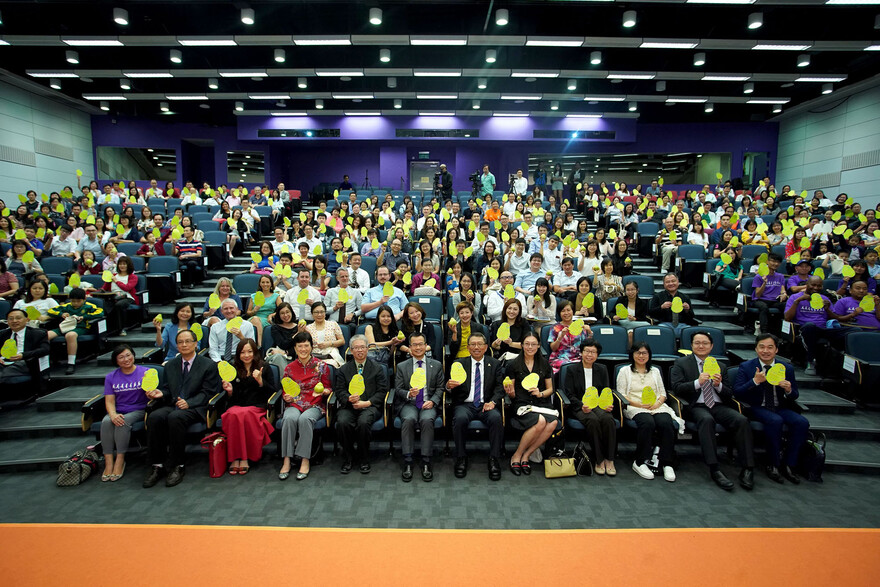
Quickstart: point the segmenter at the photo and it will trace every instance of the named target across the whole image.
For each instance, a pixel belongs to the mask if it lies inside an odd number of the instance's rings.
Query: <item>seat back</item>
[[[101,275],[92,275],[89,274],[81,276],[81,281],[89,284],[93,287],[97,289],[101,289],[103,287],[104,283]]]
[[[5,319],[12,307],[9,301],[4,299],[0,299],[0,318]]]
[[[68,257],[48,257],[46,258],[41,258],[40,263],[45,273],[50,274],[62,274],[73,270],[73,260]]]
[[[234,276],[232,284],[235,291],[240,295],[250,295],[256,292],[259,286],[259,281],[262,275],[256,274],[240,274]]]
[[[700,260],[705,259],[706,252],[702,245],[682,245],[678,247],[677,255],[680,259],[687,260]]]
[[[752,275],[748,276],[744,276],[741,282],[740,290],[743,295],[747,298],[751,299],[754,289],[753,283],[755,276]]]
[[[651,299],[654,294],[654,281],[650,276],[642,275],[630,275],[622,278],[622,284],[625,285],[630,282],[635,282],[639,288],[638,298]],[[611,307],[613,311],[613,306],[611,306]]]
[[[664,356],[668,357],[677,355],[676,347],[675,332],[672,328],[661,326],[637,327],[633,333],[633,343],[644,342],[650,346],[653,355],[658,356]]]
[[[708,332],[711,337],[713,344],[713,348],[710,354],[714,357],[723,359],[727,359],[726,346],[724,334],[720,329],[709,327],[697,326],[695,327],[688,327],[683,330],[681,334],[680,344],[680,348],[684,350],[691,350],[691,337],[694,332]]]
[[[193,222],[203,231],[208,230],[219,225],[213,221],[213,214],[206,212],[197,213],[191,214]]]
[[[442,320],[443,307],[441,298],[437,296],[411,296],[408,301],[417,303],[424,308],[426,315],[426,321],[440,323]]]
[[[641,236],[648,237],[656,237],[659,232],[660,228],[658,223],[652,222],[642,222],[637,224],[636,229],[637,233]]]
[[[845,344],[846,353],[863,362],[880,362],[880,333],[876,332],[860,331],[847,333]]]
[[[135,272],[145,271],[146,267],[146,262],[145,258],[134,255],[127,255],[132,264]]]
[[[219,230],[209,230],[204,232],[204,243],[215,245],[224,245],[227,241],[227,233]]]
[[[545,357],[549,357],[550,353],[551,353],[549,337],[552,333],[555,323],[547,324],[541,327],[540,334],[540,340],[542,352],[543,352]]]
[[[370,277],[370,282],[371,286],[375,286],[377,284],[375,276],[377,268],[377,257],[362,256],[362,262],[361,267]]]
[[[131,258],[135,258],[138,250],[140,249],[141,245],[140,243],[121,243],[117,245],[118,252],[122,253]]]
[[[601,344],[603,349],[602,355],[628,355],[629,350],[627,330],[621,326],[611,325],[599,325],[592,328],[593,338]]]
[[[768,251],[766,247],[762,245],[743,245],[742,250],[741,259],[748,259],[752,260],[759,255],[767,252]]]
[[[179,270],[179,262],[177,257],[169,256],[156,256],[158,257],[153,257],[148,265],[148,273],[155,274],[169,274]]]

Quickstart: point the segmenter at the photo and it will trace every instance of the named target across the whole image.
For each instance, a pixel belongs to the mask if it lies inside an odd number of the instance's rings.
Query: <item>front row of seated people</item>
[[[466,439],[471,421],[480,421],[489,431],[488,478],[501,479],[504,435],[502,405],[509,398],[511,426],[523,433],[506,466],[514,476],[531,474],[530,457],[555,434],[560,416],[554,394],[561,390],[569,399],[564,416],[581,422],[593,454],[596,474],[616,475],[617,433],[613,406],[590,408],[581,401],[587,388],[614,387],[623,405],[623,418],[634,422],[636,446],[632,470],[647,480],[660,471],[666,481],[675,482],[675,443],[687,420],[694,423],[710,478],[725,491],[735,488],[719,467],[715,428],[718,423],[732,436],[740,466],[739,483],[745,490],[755,487],[752,420],[762,423],[767,451],[767,476],[775,482],[800,482],[794,468],[810,424],[797,410],[798,389],[792,366],[777,360],[778,340],[768,333],[756,337],[757,358],[742,364],[733,383],[723,362],[715,376],[704,373],[703,362],[712,354],[713,340],[707,331],[698,331],[691,336],[693,354],[675,360],[667,386],[659,369],[652,364],[650,345],[640,341],[631,347],[629,361],[619,369],[614,386],[606,366],[597,363],[603,347],[589,335],[569,342],[578,353],[556,390],[551,363],[543,356],[538,335],[530,331],[522,337],[520,351],[506,361],[491,357],[488,337],[479,331],[468,334],[465,353],[455,360],[464,368],[461,382],[444,373],[441,362],[427,356],[427,337],[419,331],[409,335],[409,357],[398,363],[393,384],[386,368],[368,356],[369,344],[366,336],[356,335],[350,340],[351,359],[333,373],[327,363],[313,356],[313,339],[307,332],[294,329],[290,335],[294,356],[281,375],[298,382],[301,392],[294,396],[282,392],[280,480],[289,478],[298,460],[297,480],[304,480],[309,476],[316,423],[326,418],[329,395],[335,395],[335,429],[342,448],[341,474],[371,472],[370,447],[374,423],[383,417],[387,392],[394,398],[389,423],[400,417],[403,481],[409,482],[418,474],[425,482],[434,479],[432,459],[435,422],[443,409],[444,391],[448,394],[454,450],[454,476],[466,477],[469,467]],[[187,428],[205,420],[209,399],[223,392],[222,428],[228,440],[229,474],[246,475],[252,462],[259,460],[273,430],[266,418],[267,401],[280,387],[252,337],[236,341],[230,361],[237,373],[233,381],[221,383],[216,361],[197,353],[198,339],[190,329],[179,329],[175,340],[179,354],[165,365],[165,383],[158,389],[145,393],[140,387],[146,368],[135,364],[132,349],[123,344],[112,353],[117,369],[108,375],[105,387],[107,414],[101,426],[101,440],[107,459],[103,480],[114,481],[123,476],[131,424],[146,417],[149,471],[143,487],[153,487],[164,475],[167,487],[179,484],[184,477]],[[13,309],[10,329],[0,332],[0,342],[27,328],[21,312]],[[786,377],[775,386],[767,382],[767,371],[776,363],[783,364]],[[362,375],[365,390],[356,396],[348,387],[355,375]],[[688,403],[682,415],[671,408],[670,392]],[[424,387],[411,387],[411,376],[420,369],[425,372]],[[652,387],[656,399],[650,404],[642,403],[644,387]],[[524,380],[535,373],[539,383],[525,389]],[[782,454],[783,425],[787,427],[788,441]],[[21,358],[4,361],[1,373]],[[416,456],[416,431],[421,435]]]

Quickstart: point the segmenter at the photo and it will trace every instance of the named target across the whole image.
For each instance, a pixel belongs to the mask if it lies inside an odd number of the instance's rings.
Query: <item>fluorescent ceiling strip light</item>
[[[75,39],[62,39],[62,41],[69,46],[78,46],[95,47],[102,46],[106,47],[111,46],[124,46],[122,42],[115,38],[93,39]]]
[[[433,99],[457,99],[459,95],[455,94],[416,94],[417,99],[426,99],[424,100]]]
[[[792,51],[803,51],[812,47],[812,44],[791,44],[769,43],[758,43],[752,47],[752,50],[769,50]]]
[[[2,39],[0,39],[0,46],[9,46],[9,43],[6,41]]]
[[[435,116],[439,116],[448,117],[455,116],[455,112],[425,112],[419,111],[419,116],[428,116],[426,117]]]
[[[748,81],[752,77],[749,75],[744,75],[740,76],[734,75],[704,75],[701,79],[701,81],[726,81],[739,82]]]
[[[542,96],[540,94],[530,95],[506,95],[502,94],[499,99],[506,100],[540,100]]]
[[[657,76],[653,73],[610,73],[607,75],[607,79],[611,79],[648,80],[653,79]]]
[[[333,93],[332,96],[335,99],[373,99],[374,95],[371,93]]]
[[[349,46],[352,44],[349,37],[327,37],[323,38],[303,37],[295,38],[293,40],[294,45],[301,46]]]
[[[237,44],[233,38],[229,37],[230,38],[178,38],[178,43],[183,46],[236,46]]]
[[[620,102],[625,101],[625,96],[585,96],[584,101],[609,102]]]
[[[307,112],[271,112],[272,116],[280,117],[303,116],[307,116]]]
[[[691,155],[691,152],[684,152],[682,153],[667,154],[666,156],[669,157],[675,157]]]
[[[107,95],[101,94],[83,94],[83,98],[87,100],[93,100],[97,101],[99,100],[114,101],[127,100],[126,96],[122,94]]]
[[[865,51],[880,51],[880,44],[875,44],[864,48]]]
[[[539,37],[533,37],[528,39],[527,37],[526,46],[539,47],[581,47],[585,44],[583,38],[578,39],[574,38],[569,39],[565,38]]]
[[[247,95],[251,99],[277,100],[285,100],[290,98],[290,94],[266,94],[252,93]]]
[[[491,115],[494,117],[528,117],[530,113],[524,112],[495,112]]]
[[[665,103],[704,103],[708,101],[708,98],[667,98]]]
[[[799,82],[815,82],[828,83],[826,82],[837,83],[846,80],[846,76],[800,76],[794,81]]]
[[[165,97],[169,100],[207,100],[208,96],[201,94],[166,94]]]
[[[345,116],[380,116],[382,112],[376,111],[344,111]]]
[[[567,113],[566,118],[601,118],[603,114],[568,114]]]
[[[80,77],[77,74],[68,72],[27,72],[28,75],[35,78],[76,78]]]
[[[875,5],[880,4],[880,0],[827,0],[826,5]]]
[[[410,44],[416,46],[462,46],[467,45],[467,37],[447,37],[417,36],[410,36]]]
[[[662,49],[692,49],[697,47],[699,43],[695,42],[673,42],[651,41],[643,41],[639,48]]]
[[[123,75],[128,78],[172,78],[173,74],[167,71],[163,72],[159,71],[132,71],[130,72],[123,72]]]
[[[686,0],[686,3],[699,4],[720,4],[741,5],[745,5],[754,4],[757,0]]]
[[[541,72],[519,71],[515,71],[511,73],[511,77],[518,78],[526,78],[530,77],[541,78],[559,78],[559,72],[551,72],[545,71]]]
[[[638,156],[638,154],[613,154],[612,157],[634,157]]]
[[[459,70],[414,70],[413,75],[415,77],[461,77],[463,73]]]
[[[784,104],[788,103],[791,99],[750,99],[746,102],[749,104]]]
[[[352,70],[325,70],[315,69],[315,75],[319,77],[341,77],[345,76],[350,77],[364,77],[364,71]]]
[[[268,73],[264,70],[221,70],[218,72],[220,77],[229,78],[234,78],[267,77]]]
[[[609,167],[608,169],[609,171],[618,170],[627,170],[630,168],[628,167]]]

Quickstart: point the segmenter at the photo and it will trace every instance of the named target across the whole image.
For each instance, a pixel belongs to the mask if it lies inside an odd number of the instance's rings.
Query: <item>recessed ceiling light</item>
[[[507,9],[497,9],[496,12],[496,25],[501,26],[506,26],[509,22],[509,13]]]
[[[559,108],[559,102],[557,101],[551,101],[551,104],[550,109],[553,111],[557,111]]]
[[[216,90],[219,88],[219,83],[217,78],[209,78],[208,85],[209,89]]]
[[[253,25],[255,21],[255,13],[254,9],[250,8],[242,8],[240,18],[242,23],[246,25]]]
[[[396,77],[388,77],[387,80],[387,87],[393,89],[397,87],[397,81]]]
[[[78,52],[71,50],[65,51],[65,58],[68,63],[76,65],[80,63],[79,61]]]
[[[655,87],[655,91],[659,92],[663,92],[666,91],[666,81],[662,80],[656,82]]]
[[[628,110],[631,112],[636,112],[637,110],[637,102],[629,102],[628,106]]]
[[[748,29],[753,30],[760,28],[763,24],[763,14],[760,12],[757,12],[749,14],[748,19]]]
[[[694,55],[693,65],[697,67],[705,65],[706,61],[706,52],[699,52]]]
[[[577,81],[574,79],[569,79],[567,83],[567,90],[572,91],[576,90],[577,88]]]
[[[822,86],[822,94],[825,95],[829,94],[833,92],[833,84],[831,83],[827,83]]]
[[[777,105],[773,107],[772,111],[774,114],[781,113],[782,111],[782,107],[781,105]]]
[[[202,109],[210,109],[210,105],[206,103],[204,103],[199,105],[199,107]]]
[[[710,102],[709,102],[704,105],[704,112],[707,113],[712,113],[714,110],[714,104]]]
[[[316,99],[315,104],[315,108],[320,110],[324,108],[324,103],[323,99]]]
[[[120,25],[125,26],[129,24],[129,18],[128,11],[122,8],[113,8],[113,21]]]
[[[379,51],[379,58],[380,62],[385,63],[389,63],[391,60],[391,54],[390,49],[384,48]]]
[[[244,105],[242,101],[236,101],[234,105],[235,111],[239,112],[244,110]]]
[[[743,92],[745,94],[750,94],[754,92],[754,84],[753,82],[749,82],[745,84],[744,83]]]
[[[625,28],[631,28],[635,26],[637,19],[637,15],[636,11],[632,10],[624,11],[622,22],[622,26]]]
[[[125,78],[121,78],[119,81],[120,88],[124,90],[130,90],[131,88],[131,82],[129,79]]]
[[[478,78],[478,83],[477,85],[478,89],[486,89],[487,87],[487,78]]]
[[[810,54],[800,54],[797,59],[797,67],[806,67],[810,65]]]
[[[472,109],[474,109],[476,110],[481,108],[481,105],[480,100],[473,100],[472,105]]]
[[[402,107],[402,100],[400,99],[395,99],[393,105],[395,109],[401,109]]]
[[[297,78],[297,87],[300,89],[305,89],[308,87],[307,80],[305,77],[301,77]]]
[[[273,53],[274,61],[278,63],[284,63],[286,60],[286,54],[285,50],[280,48],[276,48]]]
[[[485,52],[485,63],[495,63],[497,60],[497,51],[494,49],[487,49]]]
[[[160,111],[164,112],[168,112],[169,110],[169,106],[168,102],[160,102]]]
[[[590,63],[594,65],[596,65],[601,64],[602,60],[602,52],[600,51],[592,51],[590,57]]]
[[[173,63],[178,64],[182,63],[182,55],[181,51],[173,48],[170,52],[170,61]]]
[[[372,7],[369,11],[369,20],[370,24],[377,26],[382,24],[382,16],[383,16],[381,8],[376,7]]]
[[[54,89],[59,90],[61,89],[61,83],[59,79],[55,78],[50,78],[50,82],[49,83],[50,87]]]

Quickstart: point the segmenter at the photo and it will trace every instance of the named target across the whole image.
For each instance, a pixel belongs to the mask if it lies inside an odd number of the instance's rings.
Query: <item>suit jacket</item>
[[[676,296],[672,296],[665,289],[654,294],[649,305],[649,315],[659,322],[672,322],[673,313],[671,308],[665,309],[661,307],[664,302],[671,302],[674,297],[679,297],[683,303],[687,303],[692,307],[688,310],[683,310],[679,315],[679,322],[693,325],[697,323],[693,312],[693,305],[691,299],[685,294],[679,291]]]
[[[398,415],[402,407],[408,403],[414,403],[415,398],[409,398],[410,379],[415,370],[415,359],[409,359],[397,364],[397,369],[394,390],[394,416]],[[445,386],[445,379],[442,364],[435,360],[425,357],[426,378],[427,382],[424,397],[424,401],[431,401],[439,408]]]
[[[753,380],[756,371],[760,366],[760,360],[756,358],[745,362],[740,365],[733,391],[735,397],[739,400],[747,403],[751,406],[762,406],[765,392],[770,383],[765,382],[756,386]],[[781,387],[775,385],[777,407],[800,411],[794,401],[799,397],[799,393],[793,368],[790,364],[780,361],[778,356],[775,361],[785,366],[785,379],[791,383],[791,394],[785,394]]]
[[[39,358],[50,355],[50,347],[46,331],[26,326],[24,329],[24,341],[22,357],[25,362],[31,375],[32,380],[35,384],[39,384],[41,379],[40,375],[41,371],[39,364]],[[12,339],[13,333],[9,327],[0,331],[0,345],[8,339]]]
[[[207,405],[210,399],[222,390],[217,364],[206,356],[196,355],[191,364],[189,373],[184,381],[182,372],[183,362],[182,356],[179,355],[166,363],[164,371],[165,375],[165,385],[161,389],[164,401],[172,405],[180,398],[184,399],[191,409],[195,409],[203,416],[207,411]]]
[[[635,311],[634,316],[637,321],[647,321],[649,316],[648,315],[649,306],[648,301],[641,298],[637,298],[635,304]],[[627,306],[628,302],[625,296],[617,297],[617,303]],[[615,307],[611,307],[607,309],[608,316],[611,317],[615,315]]]
[[[446,336],[448,337],[450,348],[450,354],[453,358],[460,351],[461,338],[460,323],[457,328],[459,329],[458,332],[459,335],[457,340],[452,340],[451,335],[451,331],[448,330],[448,324],[447,327],[447,332]],[[475,315],[471,322],[471,334],[480,333],[484,334],[489,342],[489,332],[485,325],[475,322],[476,317]]]
[[[698,379],[700,374],[695,355],[690,355],[676,359],[671,369],[671,391],[683,400],[692,405],[696,404],[697,399],[702,395],[702,390],[694,387],[694,381]],[[730,385],[727,366],[719,361],[722,382],[720,390],[716,389],[723,403],[730,404],[733,397],[733,389]]]
[[[586,389],[584,374],[582,363],[578,362],[574,366],[567,369],[566,375],[563,385],[564,392],[568,397],[571,403],[570,407],[573,412],[581,411],[583,404],[582,399]],[[592,386],[597,388],[600,392],[603,388],[611,386],[607,368],[603,365],[596,362],[592,368],[592,375],[593,377]]]
[[[481,375],[483,386],[482,397],[484,403],[492,402],[496,403],[496,408],[500,407],[504,394],[502,383],[503,383],[504,373],[499,361],[486,354],[483,359],[484,370]],[[450,391],[453,405],[463,404],[467,400],[471,387],[472,358],[468,356],[457,360],[463,367],[467,375],[464,382]]]
[[[362,401],[368,401],[377,409],[382,410],[386,394],[389,390],[390,386],[385,370],[379,363],[367,358],[364,365],[363,375],[365,386],[365,391],[361,396]],[[357,371],[357,365],[354,360],[350,360],[340,368],[336,370],[333,386],[334,392],[337,396],[337,409],[354,409],[348,401],[350,396],[349,389],[349,384]]]

